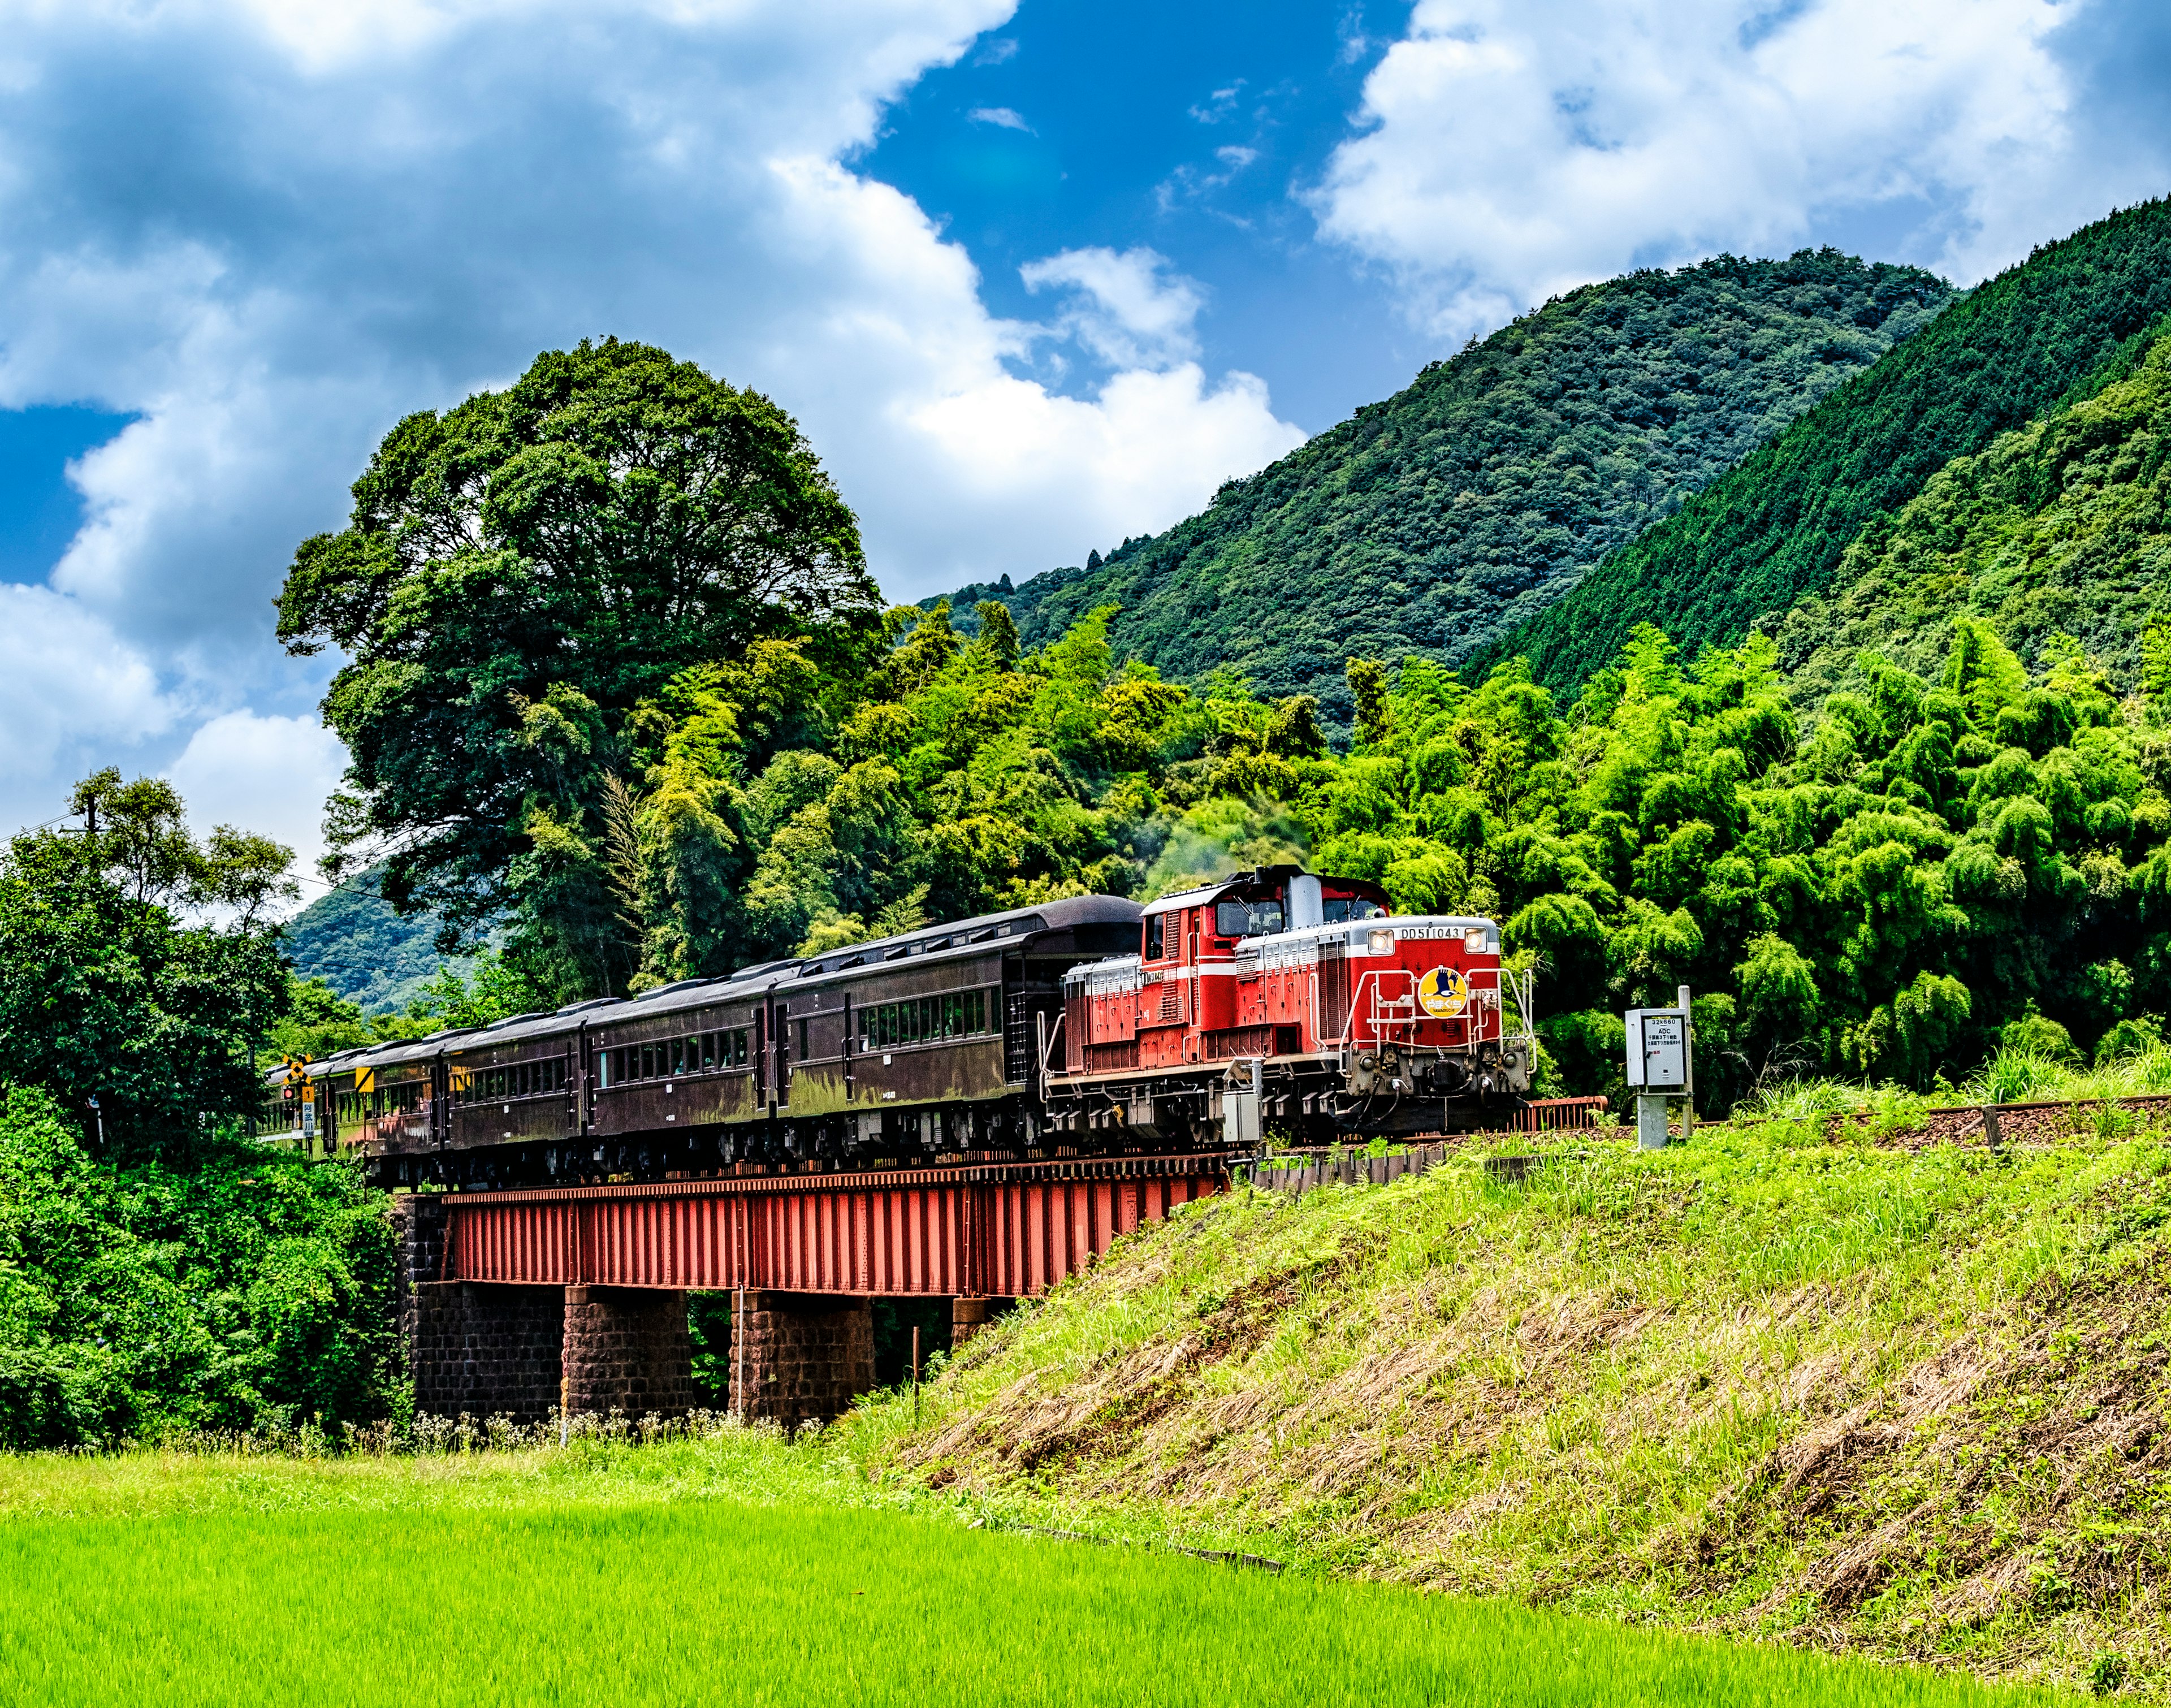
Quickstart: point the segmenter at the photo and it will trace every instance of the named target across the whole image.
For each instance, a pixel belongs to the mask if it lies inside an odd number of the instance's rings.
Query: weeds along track
[[[1445,1589],[1511,1596],[1621,1619],[2081,1684],[2114,1677],[2146,1700],[2169,1700],[2171,1552],[2171,1149],[2152,1131],[2104,1138],[2087,1111],[2058,1105],[1993,1148],[1954,1119],[1950,1142],[1815,1122],[1698,1128],[1695,1144],[1645,1155],[1602,1132],[1566,1134],[1519,1179],[1464,1153],[1390,1184],[1234,1192],[1123,1241],[1096,1270],[966,1347],[935,1389],[918,1431],[877,1405],[853,1422],[874,1474],[1057,1528],[1159,1537]],[[2131,1122],[2154,1121],[2168,1100],[2135,1099]]]

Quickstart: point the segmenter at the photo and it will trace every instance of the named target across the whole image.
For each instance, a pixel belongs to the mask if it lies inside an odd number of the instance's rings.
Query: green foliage
[[[1418,651],[1454,664],[1488,652],[1611,551],[1716,478],[1851,375],[1860,373],[1943,307],[1949,287],[1914,268],[1868,265],[1827,249],[1772,262],[1722,258],[1675,271],[1644,270],[1557,298],[1453,358],[1429,365],[1410,388],[1321,435],[1257,475],[1225,485],[1208,510],[1156,537],[1127,541],[1102,564],[959,592],[954,608],[994,598],[1010,607],[1027,643],[1044,643],[1104,603],[1123,608],[1110,634],[1118,650],[1190,682],[1223,664],[1244,672],[1268,695],[1318,693],[1331,722],[1346,726],[1355,711],[1337,675],[1349,653],[1389,661]],[[1610,655],[1626,634],[1616,628],[1599,651]]]
[[[653,348],[611,340],[544,355],[506,392],[478,394],[449,413],[413,415],[388,435],[356,485],[351,525],[302,543],[279,599],[281,638],[298,654],[335,645],[346,654],[324,707],[351,754],[350,791],[334,799],[330,827],[336,850],[389,843],[381,886],[395,908],[436,908],[453,933],[482,926],[517,905],[511,926],[526,957],[548,966],[562,993],[623,988],[641,946],[616,886],[611,787],[641,736],[629,724],[635,709],[690,667],[784,639],[838,667],[857,654],[876,609],[852,517],[791,419],[758,393],[737,389]]]
[[[48,1093],[0,1086],[0,1448],[93,1445],[191,1430],[244,1430],[316,1417],[327,1424],[382,1416],[389,1410],[394,1358],[389,1313],[393,1246],[380,1197],[364,1191],[354,1170],[213,1143],[202,1147],[185,1172],[152,1162],[121,1169],[94,1159]]]
[[[1972,688],[1973,709],[2007,713],[2016,732],[2031,718],[2018,668],[2057,669],[2081,699],[2075,715],[2095,716],[2084,702],[2139,692],[2161,723],[2171,678],[2162,587],[2171,568],[2171,336],[2151,342],[2131,373],[2088,398],[1999,437],[1977,455],[1954,459],[1895,516],[1868,529],[1847,549],[1831,590],[1798,603],[1776,630],[1799,699],[1814,702],[1836,688],[1858,685],[1858,658],[1869,651],[1922,673],[1934,673],[1959,637],[1993,636],[2016,655],[2002,679]]]
[[[213,1121],[249,1112],[258,1097],[255,1051],[265,1031],[283,1015],[290,991],[271,931],[254,924],[247,896],[265,899],[265,874],[283,875],[287,854],[269,843],[244,850],[246,896],[219,897],[209,857],[186,838],[176,797],[169,813],[162,798],[131,827],[117,827],[110,811],[95,833],[34,833],[17,837],[0,860],[0,1084],[44,1087],[115,1153],[186,1154]],[[160,898],[228,902],[239,914],[224,925],[180,924]],[[138,835],[147,818],[154,834]]]
[[[1884,527],[1955,458],[1973,458],[1997,436],[2122,376],[2150,330],[2171,310],[2171,202],[2155,201],[2116,214],[2044,249],[1959,301],[1868,370],[1841,386],[1786,430],[1604,561],[1507,644],[1528,653],[1541,679],[1565,688],[1600,670],[1639,621],[1658,623],[1691,650],[1738,639],[1755,621],[1828,587],[1857,538],[1874,554]]]
[[[147,777],[124,784],[117,769],[109,767],[75,786],[69,812],[86,821],[76,848],[88,868],[101,873],[134,903],[222,909],[245,930],[255,927],[271,908],[298,897],[298,886],[290,875],[292,851],[265,838],[222,825],[200,843],[188,831],[185,803],[170,782]]]
[[[1761,1085],[1831,1071],[1920,1085],[1964,1072],[1999,1039],[2050,1059],[2170,999],[2171,941],[2161,903],[2171,812],[2144,771],[2155,739],[2065,646],[2034,675],[1985,627],[1962,623],[1936,683],[1871,657],[1862,665],[1861,693],[1834,693],[1804,728],[1768,639],[1707,651],[1686,669],[1664,636],[1645,628],[1563,714],[1519,660],[1471,687],[1422,659],[1406,661],[1366,720],[1377,734],[1342,761],[1307,762],[1289,800],[1318,868],[1382,881],[1403,909],[1485,913],[1503,919],[1508,946],[1538,957],[1542,1036],[1570,1087],[1618,1096],[1618,1009],[1670,1000],[1684,982],[1700,993],[1698,1096],[1718,1110]]]

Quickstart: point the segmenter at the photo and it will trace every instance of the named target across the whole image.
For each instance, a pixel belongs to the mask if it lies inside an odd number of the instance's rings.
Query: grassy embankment
[[[909,1479],[1050,1524],[1168,1536],[1460,1593],[1514,1598],[1642,1624],[1696,1629],[2161,1695],[2171,1646],[2161,1580],[2171,1549],[2164,1375],[2171,1151],[2121,1114],[2127,1136],[2012,1151],[1822,1143],[1822,1123],[1702,1129],[1693,1147],[1643,1156],[1617,1143],[1568,1148],[1520,1185],[1490,1179],[1474,1161],[1382,1188],[1332,1189],[1296,1202],[1256,1192],[1176,1218],[962,1355],[936,1390],[939,1414],[913,1435],[893,1405],[872,1407],[847,1430],[877,1477]]]

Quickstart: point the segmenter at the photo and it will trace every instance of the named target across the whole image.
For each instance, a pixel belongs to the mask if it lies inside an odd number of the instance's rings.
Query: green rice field
[[[748,1481],[741,1498],[684,1450],[633,1449],[609,1477],[587,1477],[545,1454],[509,1455],[501,1473],[335,1461],[319,1466],[135,1456],[110,1462],[14,1460],[0,1466],[0,1701],[11,1705],[1151,1703],[1995,1705],[2050,1701],[1959,1678],[1606,1624],[1502,1604],[969,1527],[941,1513],[845,1504],[812,1489]],[[636,1462],[653,1450],[657,1470],[645,1482]]]

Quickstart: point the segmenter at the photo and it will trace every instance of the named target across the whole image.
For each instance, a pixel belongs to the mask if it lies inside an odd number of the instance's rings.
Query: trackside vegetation
[[[206,1431],[248,1431],[378,1420],[399,1411],[398,1363],[389,1314],[394,1249],[381,1200],[346,1166],[309,1165],[226,1136],[199,1138],[184,1164],[153,1156],[99,1159],[46,1092],[19,1087],[0,1092],[0,1448],[106,1446]]]
[[[1552,1150],[1519,1182],[1489,1175],[1477,1158],[1393,1184],[1211,1200],[1123,1243],[1096,1269],[967,1346],[926,1395],[922,1427],[893,1399],[839,1427],[871,1472],[1053,1528],[1176,1540],[1466,1594],[1508,1597],[1631,1623],[1730,1633],[2164,1699],[2171,1647],[2163,1588],[2171,1528],[2160,1494],[2171,1464],[2165,1279],[2171,1272],[2171,1148],[2126,1112],[2077,1143],[2008,1150],[1908,1145],[1916,1115],[1893,1109],[1834,1143],[1822,1119],[1700,1130],[1693,1144],[1650,1155],[1604,1135]]]
[[[0,1695],[23,1705],[115,1699],[151,1705],[283,1703],[324,1695],[360,1705],[574,1701],[922,1704],[932,1701],[1311,1704],[1765,1704],[1813,1708],[1992,1708],[2050,1699],[1916,1670],[1624,1627],[1551,1612],[1307,1576],[1274,1577],[1156,1551],[1106,1549],[961,1526],[955,1504],[930,1517],[782,1495],[775,1475],[727,1481],[729,1460],[812,1459],[816,1450],[726,1438],[656,1448],[524,1454],[448,1476],[401,1462],[301,1467],[226,1459],[164,1484],[168,1510],[105,1516],[40,1516],[12,1500],[0,1523]],[[126,1459],[62,1475],[78,1496],[99,1476],[126,1481]]]

